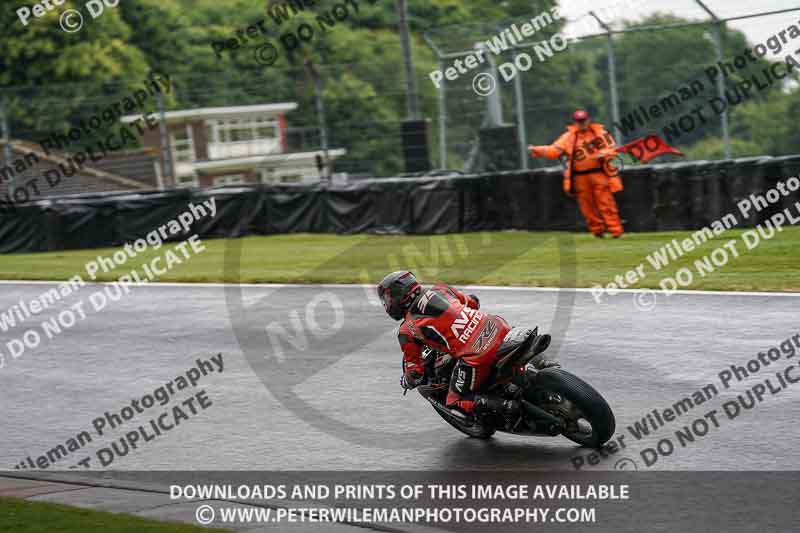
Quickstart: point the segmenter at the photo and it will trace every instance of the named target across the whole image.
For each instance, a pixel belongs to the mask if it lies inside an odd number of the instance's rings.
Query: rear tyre
[[[613,436],[615,429],[615,418],[611,409],[605,400],[593,387],[573,374],[558,368],[547,368],[537,373],[533,379],[535,383],[526,394],[528,400],[567,422],[565,430],[561,433],[569,439],[584,446],[599,448]],[[562,397],[560,402],[543,403],[542,398],[548,391]]]

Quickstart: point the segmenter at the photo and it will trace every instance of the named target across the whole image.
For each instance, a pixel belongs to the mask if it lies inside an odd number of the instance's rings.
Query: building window
[[[318,181],[318,171],[313,167],[303,167],[299,168],[295,167],[276,168],[267,166],[263,166],[257,169],[259,181],[265,184],[296,183],[301,182],[313,182]]]
[[[273,167],[264,166],[257,169],[258,174],[260,182],[266,184],[271,184],[276,182],[275,171]]]
[[[193,187],[198,185],[196,177],[192,175],[184,175],[176,177],[176,185],[180,187]]]
[[[245,183],[245,174],[230,174],[232,175],[219,176],[214,178],[213,182],[213,186],[242,184]]]
[[[244,142],[258,140],[271,140],[279,137],[278,126],[278,122],[265,118],[258,118],[254,119],[241,119],[217,120],[209,121],[209,141],[217,143],[227,143]]]
[[[181,129],[170,132],[174,159],[177,162],[193,162],[195,158],[193,138],[191,126],[187,124]]]
[[[266,119],[258,119],[255,121],[256,135],[256,139],[275,139],[278,135],[278,125],[277,121],[270,121]]]

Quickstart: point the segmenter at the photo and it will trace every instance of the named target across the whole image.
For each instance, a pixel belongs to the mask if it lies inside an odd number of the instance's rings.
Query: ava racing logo
[[[483,317],[482,313],[477,310],[466,307],[461,310],[460,316],[456,318],[451,326],[451,330],[454,336],[457,337],[460,342],[465,343],[477,327]]]
[[[494,339],[498,330],[497,326],[493,320],[489,320],[484,328],[478,336],[477,340],[472,344],[472,351],[476,353],[480,353],[488,347]]]

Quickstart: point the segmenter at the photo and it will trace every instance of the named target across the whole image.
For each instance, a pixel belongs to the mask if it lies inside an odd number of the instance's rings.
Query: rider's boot
[[[510,399],[503,399],[486,395],[477,395],[475,401],[475,405],[474,409],[476,416],[481,417],[488,416],[497,419],[502,419],[506,430],[513,429],[519,420],[521,414],[519,401]]]
[[[535,356],[530,362],[533,367],[537,370],[541,370],[552,367],[560,368],[561,365],[557,361],[544,358],[540,356]]]

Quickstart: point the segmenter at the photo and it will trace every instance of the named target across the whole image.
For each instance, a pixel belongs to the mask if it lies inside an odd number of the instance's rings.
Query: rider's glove
[[[479,298],[475,295],[473,294],[467,295],[474,300],[475,304],[474,309],[479,309],[480,307],[480,303]]]
[[[415,376],[407,374],[401,375],[400,386],[405,390],[411,390],[415,388],[423,382],[424,376],[415,377]]]

